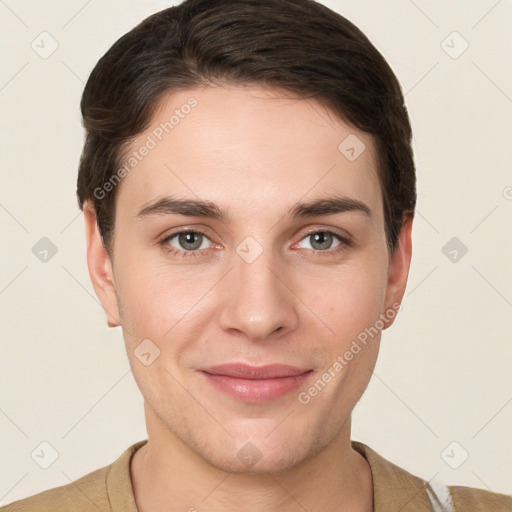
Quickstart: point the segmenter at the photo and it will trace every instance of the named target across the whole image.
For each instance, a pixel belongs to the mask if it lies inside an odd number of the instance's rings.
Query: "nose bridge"
[[[281,280],[286,281],[285,277],[279,275],[283,268],[276,259],[270,248],[264,250],[260,244],[256,245],[254,240],[246,239],[237,247],[237,251],[233,255],[233,270],[230,275],[227,293],[225,297],[220,317],[221,325],[225,330],[234,329],[243,332],[251,341],[263,340],[277,330],[283,332],[295,327],[298,321],[293,296]]]

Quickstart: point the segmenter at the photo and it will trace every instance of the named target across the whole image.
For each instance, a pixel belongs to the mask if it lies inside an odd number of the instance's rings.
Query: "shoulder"
[[[130,460],[136,450],[145,444],[148,440],[142,440],[130,446],[111,464],[91,472],[68,484],[38,493],[0,508],[0,512],[67,512],[71,511],[76,512],[97,511],[108,512],[114,509],[129,512],[137,510],[133,493],[130,471]]]
[[[450,493],[454,507],[456,511],[481,511],[504,512],[512,512],[512,496],[493,492],[476,488],[461,486],[449,486]]]
[[[352,441],[352,447],[362,455],[368,462],[372,472],[375,510],[385,512],[391,510],[400,510],[404,512],[426,512],[439,511],[462,512],[512,512],[512,496],[496,493],[482,489],[462,486],[448,486],[444,483],[436,480],[427,481],[420,477],[409,472],[393,463],[368,446],[360,442]]]
[[[106,481],[110,466],[107,466],[90,473],[71,483],[35,494],[31,496],[14,502],[0,508],[0,512],[67,512],[71,510],[78,512],[94,509],[105,510],[110,510],[106,488]]]

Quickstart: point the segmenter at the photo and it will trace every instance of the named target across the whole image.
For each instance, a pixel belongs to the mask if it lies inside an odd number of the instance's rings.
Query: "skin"
[[[373,511],[372,474],[364,458],[350,446],[351,412],[367,386],[378,356],[380,332],[305,406],[297,400],[298,392],[306,390],[349,348],[353,340],[403,298],[410,263],[412,218],[405,221],[397,247],[391,254],[386,244],[382,196],[377,171],[373,137],[352,127],[313,100],[298,99],[283,91],[255,86],[222,86],[174,92],[162,100],[148,129],[134,140],[129,149],[139,148],[155,128],[193,95],[199,104],[121,181],[116,191],[115,232],[110,257],[102,244],[91,202],[84,206],[88,265],[93,284],[111,325],[122,325],[130,366],[144,399],[148,443],[132,458],[131,473],[137,507],[145,512],[201,510],[218,511]],[[299,389],[278,399],[260,404],[238,401],[212,387],[197,368],[234,361],[255,365],[281,363],[312,369],[312,377]],[[171,193],[174,197],[207,200],[229,211],[225,220],[166,213],[137,218],[140,209]],[[361,201],[371,210],[370,216],[358,210],[293,219],[285,214],[295,203],[324,198],[334,194]],[[160,246],[159,240],[182,230],[205,233],[201,246],[186,257],[169,250],[187,251],[177,236]],[[337,148],[349,133],[357,136],[367,148],[355,161],[349,161]],[[253,263],[247,263],[235,250],[248,235],[257,240],[263,251]],[[133,353],[143,339],[151,339],[161,354],[147,367]],[[250,441],[262,456],[249,468],[236,453]],[[327,249],[315,243],[309,232],[333,232],[351,241],[345,245],[335,235]]]

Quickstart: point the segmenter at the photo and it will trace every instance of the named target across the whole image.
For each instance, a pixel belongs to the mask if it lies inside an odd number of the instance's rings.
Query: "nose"
[[[243,333],[248,340],[256,342],[265,340],[272,336],[281,336],[297,327],[299,320],[297,309],[298,301],[290,288],[284,267],[264,251],[255,262],[249,263],[234,254],[234,267],[223,284],[221,309],[219,322],[223,330],[233,333]]]

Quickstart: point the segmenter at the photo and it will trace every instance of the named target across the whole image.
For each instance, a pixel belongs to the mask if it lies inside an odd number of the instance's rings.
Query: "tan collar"
[[[352,447],[357,451],[367,460],[372,472],[374,497],[374,512],[388,512],[392,511],[409,512],[432,512],[433,508],[425,488],[425,482],[420,478],[415,476],[384,458],[368,446],[360,442],[351,441]]]
[[[432,512],[432,506],[429,499],[422,479],[411,474],[385,459],[365,444],[355,441],[351,441],[352,447],[366,459],[372,471],[374,499],[374,512]],[[138,512],[134,497],[130,474],[130,461],[136,450],[146,444],[147,439],[136,443],[128,448],[111,466],[106,479],[107,491],[113,512]]]
[[[111,465],[109,473],[107,474],[106,483],[107,492],[111,506],[113,512],[138,512],[135,501],[131,479],[130,468],[131,459],[134,453],[141,447],[146,444],[148,440],[147,439],[138,442],[132,445],[124,451],[122,455]]]

